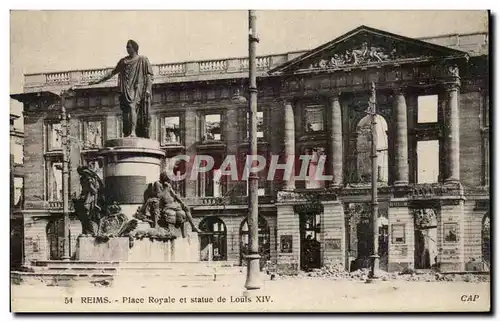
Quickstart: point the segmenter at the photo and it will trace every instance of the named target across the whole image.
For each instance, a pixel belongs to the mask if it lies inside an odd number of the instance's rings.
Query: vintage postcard
[[[10,11],[11,54],[10,173],[11,178],[10,249],[11,312],[490,312],[490,152],[489,13],[485,11],[239,11]]]

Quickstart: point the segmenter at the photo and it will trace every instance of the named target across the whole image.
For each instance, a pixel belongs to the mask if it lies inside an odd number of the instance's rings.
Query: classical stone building
[[[259,246],[263,260],[277,264],[278,269],[288,271],[337,264],[353,269],[367,265],[372,245],[372,223],[369,215],[371,171],[369,121],[367,111],[374,83],[377,110],[378,172],[380,213],[379,221],[381,265],[384,269],[397,270],[407,267],[453,271],[485,268],[489,262],[489,125],[488,34],[480,33],[414,39],[367,27],[361,26],[317,48],[308,51],[258,57],[258,146],[260,154],[266,156],[295,157],[295,172],[299,175],[303,155],[310,155],[311,161],[306,170],[314,173],[321,155],[326,155],[325,174],[333,176],[328,182],[312,179],[278,178],[267,182],[265,170],[260,173],[259,192]],[[248,58],[237,58],[154,65],[155,79],[153,88],[151,137],[158,139],[168,158],[181,154],[209,154],[215,158],[215,169],[199,176],[198,180],[179,183],[175,187],[191,207],[197,224],[204,233],[200,235],[202,260],[221,260],[238,265],[242,264],[248,241],[246,182],[220,178],[219,166],[226,155],[237,155],[240,161],[248,150],[247,107],[237,95],[246,95]],[[71,85],[100,78],[108,68],[25,75],[25,93],[12,96],[24,103],[25,129],[25,151],[24,264],[37,260],[59,258],[62,234],[61,141],[58,135],[60,111],[53,94]],[[104,141],[122,135],[116,78],[105,83],[78,89],[65,102],[70,115],[71,167],[70,191],[74,196],[80,189],[75,165],[86,163],[100,172],[102,164],[97,151]],[[71,225],[72,253],[81,227],[75,219]],[[183,173],[184,164],[176,164],[176,170]]]
[[[23,173],[23,146],[24,134],[18,123],[21,116],[11,112],[10,117],[10,218],[11,256],[11,265],[14,267],[19,267],[22,261],[23,225],[23,217],[21,211],[23,204],[23,186],[24,182]]]

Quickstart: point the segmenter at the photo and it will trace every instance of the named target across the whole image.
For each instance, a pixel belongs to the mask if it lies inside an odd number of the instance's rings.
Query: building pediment
[[[437,45],[364,26],[361,26],[284,64],[269,71],[270,74],[284,74],[301,72],[356,68],[385,65],[385,64],[398,65],[424,61],[458,59],[467,57],[467,53],[454,49]]]

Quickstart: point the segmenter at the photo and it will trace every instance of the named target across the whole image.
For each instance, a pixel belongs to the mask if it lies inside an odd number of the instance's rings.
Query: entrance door
[[[301,269],[307,271],[321,266],[321,250],[319,238],[320,236],[320,214],[301,214],[300,217],[301,250],[300,259],[301,265]]]
[[[417,209],[415,212],[415,245],[414,260],[416,269],[431,269],[436,267],[437,263],[437,221],[435,211],[432,209]]]
[[[270,230],[266,219],[259,215],[258,224],[258,246],[260,258],[260,265],[261,271],[269,259],[270,261]],[[246,217],[242,223],[240,229],[240,266],[246,266],[246,256],[249,252],[249,230],[248,225]]]
[[[206,217],[200,222],[199,227],[202,233],[199,233],[200,239],[201,261],[207,261],[211,260],[216,261],[220,261],[227,260],[227,234],[226,227],[223,221],[217,217]]]
[[[23,249],[24,233],[23,229],[24,229],[22,220],[11,220],[10,241],[10,262],[11,268],[17,268],[21,267],[23,258]]]
[[[56,219],[49,222],[46,229],[46,233],[47,239],[49,246],[49,252],[48,256],[50,260],[56,260],[61,259],[63,253],[64,241],[64,221],[60,219]]]
[[[370,217],[369,213],[363,213],[360,218],[359,222],[357,225],[357,242],[358,240],[357,249],[357,257],[356,262],[355,269],[370,268],[371,266],[371,261],[370,257],[373,252],[373,228],[372,221]]]

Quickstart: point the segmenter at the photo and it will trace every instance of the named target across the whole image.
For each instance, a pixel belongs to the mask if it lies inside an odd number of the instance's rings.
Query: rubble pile
[[[405,270],[401,272],[391,272],[379,271],[379,279],[383,281],[397,280],[421,282],[469,282],[473,283],[486,282],[490,280],[489,275],[463,274],[445,274],[433,272],[423,273],[417,273],[413,270]],[[369,269],[361,269],[351,272],[347,272],[342,265],[334,265],[332,266],[326,266],[318,269],[314,269],[308,272],[300,271],[297,275],[291,276],[286,276],[278,274],[278,278],[323,278],[333,280],[367,281],[369,274]]]

